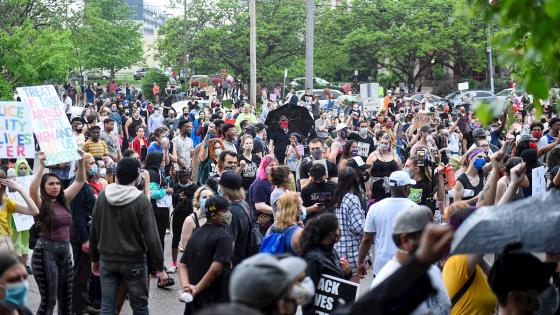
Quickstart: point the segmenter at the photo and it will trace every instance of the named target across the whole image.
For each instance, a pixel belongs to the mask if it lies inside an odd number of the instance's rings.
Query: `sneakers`
[[[176,273],[177,269],[177,268],[176,266],[172,266],[168,268],[167,267],[167,272],[170,273]]]

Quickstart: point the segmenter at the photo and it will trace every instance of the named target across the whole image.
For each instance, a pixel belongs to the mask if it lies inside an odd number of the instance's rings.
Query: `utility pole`
[[[490,24],[488,24],[487,29],[487,45],[486,49],[487,55],[487,60],[488,74],[490,89],[491,92],[494,93],[494,84],[493,71],[492,50],[490,40]]]
[[[250,105],[256,107],[256,7],[255,0],[249,0],[250,27]]]
[[[184,56],[183,69],[184,81],[188,83],[187,74],[187,69],[189,60],[188,55],[187,49],[188,45],[187,26],[187,0],[184,0],[183,3],[184,9],[183,30],[185,38],[184,39]],[[179,79],[181,77],[180,73],[179,75]],[[187,87],[188,89],[188,85],[187,83]]]
[[[307,0],[306,30],[306,58],[305,81],[305,89],[313,89],[313,62],[314,40],[314,13],[315,9],[314,0]]]

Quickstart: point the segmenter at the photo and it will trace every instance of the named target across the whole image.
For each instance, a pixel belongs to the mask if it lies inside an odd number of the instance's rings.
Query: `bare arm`
[[[39,210],[35,203],[28,194],[23,188],[20,184],[14,181],[6,179],[0,179],[0,183],[3,187],[7,187],[12,189],[16,191],[21,195],[25,202],[26,206],[21,205],[16,203],[16,207],[15,212],[17,213],[35,216],[39,214]]]
[[[503,195],[496,204],[504,204],[510,202],[516,194],[518,189],[519,189],[523,182],[526,177],[525,174],[526,168],[526,164],[523,162],[514,167],[510,170],[511,178],[511,182],[509,186]],[[499,196],[496,196],[496,200],[497,198]]]
[[[127,121],[126,120],[123,130],[124,128],[124,132],[128,140],[130,137],[129,133],[128,135],[129,126],[130,126],[132,122],[132,118],[128,118]]]
[[[266,214],[272,214],[272,207],[267,205],[265,202],[260,202],[255,204],[255,209],[259,212]]]
[[[328,158],[331,162],[336,163],[336,158],[338,154],[338,153],[341,148],[340,144],[336,143],[333,143],[331,147],[331,150]]]
[[[35,171],[35,174],[29,188],[29,194],[31,198],[37,206],[39,209],[42,204],[41,199],[39,193],[41,179],[43,175],[45,167],[44,163],[46,158],[44,153],[40,152],[37,159],[35,160],[35,164],[38,165]]]
[[[180,244],[179,242],[179,247],[183,249],[184,250],[194,230],[195,226],[192,216],[188,216],[185,220],[182,226]]]
[[[85,162],[82,157],[77,162],[78,166],[75,180],[72,183],[69,187],[65,189],[64,193],[65,195],[65,199],[66,203],[71,202],[75,196],[76,196],[83,186],[85,182],[86,178],[85,169]],[[80,153],[83,157],[83,153],[81,150]]]
[[[496,193],[496,188],[503,159],[505,155],[503,151],[499,151],[491,156],[492,169],[489,176],[488,176],[486,184],[481,193],[478,201],[476,205],[478,207],[493,205],[495,201]]]
[[[183,289],[188,286],[189,282],[188,271],[187,265],[183,263],[179,263],[178,268],[179,278],[181,286]]]
[[[204,275],[198,284],[196,284],[196,290],[194,293],[195,295],[201,292],[213,284],[220,275],[224,269],[224,263],[213,261],[209,269]]]
[[[203,146],[201,150],[200,151],[199,158],[199,162],[201,162],[205,161],[208,157],[208,149],[210,137],[210,132],[207,132],[205,137],[203,141]]]
[[[464,189],[463,185],[460,181],[456,181],[455,189],[453,199],[454,202],[460,201],[463,199]]]
[[[559,144],[560,138],[560,137],[557,137],[555,142],[554,140],[554,142],[542,147],[541,148],[537,150],[537,159],[541,157],[546,154],[553,149]]]
[[[366,270],[364,265],[365,261],[365,259],[371,247],[372,246],[374,233],[364,232],[360,243],[358,257],[358,274],[359,276],[363,276],[366,274]]]

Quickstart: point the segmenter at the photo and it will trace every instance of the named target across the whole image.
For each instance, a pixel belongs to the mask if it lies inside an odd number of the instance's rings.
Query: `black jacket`
[[[96,199],[91,187],[86,182],[72,201],[70,205],[72,214],[73,225],[72,226],[71,242],[81,244],[89,240],[90,226],[93,209]]]

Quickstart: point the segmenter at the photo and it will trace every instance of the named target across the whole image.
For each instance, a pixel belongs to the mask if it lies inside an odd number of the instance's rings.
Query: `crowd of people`
[[[430,96],[418,103],[408,102],[389,89],[380,110],[374,113],[362,108],[359,103],[331,99],[324,107],[310,91],[299,98],[290,92],[283,106],[278,95],[262,94],[262,110],[240,102],[228,109],[216,100],[203,107],[194,96],[178,114],[169,104],[150,102],[137,93],[120,93],[98,85],[96,93],[83,101],[83,114],[70,122],[82,159],[55,165],[45,165],[45,154],[38,152],[35,160],[3,161],[5,171],[0,172],[2,207],[0,214],[0,314],[27,314],[28,275],[33,274],[42,300],[36,314],[53,314],[56,305],[60,314],[118,314],[127,298],[134,314],[148,314],[150,278],[157,278],[157,287],[180,290],[179,299],[168,302],[185,304],[185,314],[294,314],[299,307],[303,314],[316,314],[316,292],[323,274],[365,285],[365,275],[372,273],[374,278],[368,293],[335,309],[336,314],[558,314],[558,255],[550,252],[543,257],[517,251],[514,245],[504,249],[490,265],[481,253],[453,254],[448,250],[455,230],[481,207],[499,205],[532,197],[534,168],[547,166],[547,190],[560,188],[560,118],[548,106],[539,120],[522,96],[512,95],[513,110],[483,126],[468,103],[455,106],[433,104]],[[294,133],[289,117],[283,116],[266,126],[267,116],[277,106],[304,107],[315,122],[309,135]],[[33,215],[35,223],[30,231],[17,231],[12,213]],[[34,176],[28,190],[16,182],[17,176]],[[17,203],[7,195],[7,191],[21,195],[24,204]],[[69,84],[63,92],[63,99],[75,93]],[[163,257],[168,247],[172,257]],[[178,273],[178,284],[171,274]]]

